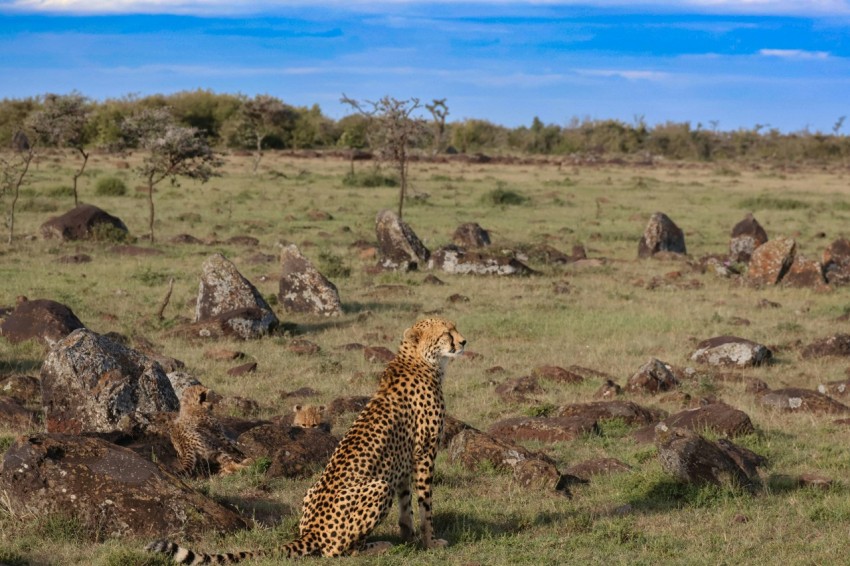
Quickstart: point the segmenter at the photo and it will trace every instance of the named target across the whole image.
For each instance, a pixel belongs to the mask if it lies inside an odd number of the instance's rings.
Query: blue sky
[[[837,119],[850,111],[850,0],[616,0],[493,2],[315,0],[311,1],[169,0],[0,0],[0,99],[77,91],[96,99],[135,94],[169,93],[200,88],[222,93],[271,94],[297,106],[318,103],[327,115],[337,118],[349,112],[338,100],[343,93],[353,98],[376,99],[386,94],[399,98],[447,98],[451,119],[480,118],[509,126],[528,125],[536,115],[546,123],[567,124],[572,118],[617,119],[631,123],[642,116],[650,124],[685,121],[726,130],[766,125],[786,132],[803,130],[830,132]]]

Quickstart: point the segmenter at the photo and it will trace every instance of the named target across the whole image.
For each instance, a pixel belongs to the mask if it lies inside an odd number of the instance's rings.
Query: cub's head
[[[209,389],[202,385],[192,385],[183,390],[180,401],[180,410],[182,411],[202,409],[207,410],[211,407],[209,396]]]
[[[461,354],[467,341],[457,330],[453,322],[440,318],[428,318],[420,321],[405,331],[402,346],[412,347],[417,354],[430,363],[437,363],[447,358],[455,357]]]
[[[293,426],[305,428],[316,428],[321,427],[324,423],[324,416],[325,406],[307,405],[299,405],[294,406]]]

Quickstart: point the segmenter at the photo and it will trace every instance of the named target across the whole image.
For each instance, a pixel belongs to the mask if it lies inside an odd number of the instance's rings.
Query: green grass
[[[257,399],[261,418],[290,412],[293,402],[280,394],[307,386],[319,392],[310,402],[325,404],[342,395],[370,395],[379,366],[337,346],[353,342],[395,349],[404,329],[427,312],[453,318],[478,357],[451,362],[444,385],[449,413],[481,429],[507,417],[551,414],[564,404],[591,400],[601,380],[569,385],[546,381],[533,403],[505,404],[494,393],[495,384],[543,365],[583,366],[611,374],[621,385],[652,356],[684,368],[698,340],[729,333],[779,347],[776,364],[742,372],[775,387],[809,387],[845,377],[846,359],[802,359],[794,346],[842,331],[835,318],[850,309],[844,290],[826,293],[780,288],[752,289],[676,261],[637,260],[638,241],[652,212],[663,211],[684,230],[690,256],[725,253],[731,228],[750,209],[772,237],[793,234],[803,255],[818,258],[824,246],[847,231],[847,206],[831,206],[850,200],[845,172],[816,169],[769,175],[735,163],[734,175],[715,166],[638,168],[598,166],[559,171],[556,164],[499,165],[411,163],[409,180],[416,193],[429,193],[428,206],[405,206],[404,219],[431,250],[449,243],[456,226],[473,220],[489,230],[496,252],[545,242],[568,254],[574,244],[585,245],[589,258],[607,258],[602,267],[549,266],[528,260],[542,275],[521,280],[436,274],[446,286],[423,284],[426,273],[373,273],[374,259],[359,255],[357,240],[375,243],[374,222],[378,210],[397,207],[398,187],[345,182],[351,164],[347,160],[297,158],[268,152],[256,177],[250,173],[250,157],[229,157],[222,176],[202,185],[188,179],[155,191],[157,256],[126,256],[113,253],[110,239],[64,244],[34,237],[47,217],[67,211],[73,202],[50,191],[70,175],[74,161],[44,163],[34,170],[17,209],[15,242],[0,244],[0,306],[12,306],[18,295],[62,301],[92,330],[147,338],[165,354],[184,360],[187,370],[220,394]],[[700,377],[681,386],[694,397],[710,393],[748,413],[757,430],[739,442],[770,459],[764,489],[754,492],[677,485],[661,471],[653,446],[634,443],[631,427],[618,420],[600,422],[600,432],[569,442],[529,444],[554,459],[560,469],[590,458],[612,457],[631,465],[633,472],[594,478],[590,484],[571,486],[571,497],[522,490],[494,469],[467,471],[438,456],[434,503],[437,532],[452,543],[447,549],[426,552],[402,543],[385,556],[346,558],[346,564],[546,564],[843,563],[850,506],[845,483],[850,462],[847,425],[833,424],[834,417],[778,414],[759,406],[741,382],[716,381],[701,367]],[[279,242],[293,242],[339,289],[345,313],[331,320],[287,313],[272,304],[291,334],[317,343],[322,349],[316,356],[298,356],[286,348],[289,337],[276,336],[254,342],[222,341],[215,346],[241,351],[260,364],[249,380],[227,376],[230,365],[204,356],[211,344],[177,339],[168,330],[192,317],[201,266],[210,253],[223,252],[266,298],[277,296],[279,265],[252,260],[259,253],[277,256]],[[0,561],[12,564],[166,564],[141,552],[148,540],[103,536],[64,518],[34,516],[4,507],[0,496]],[[193,480],[191,484],[215,499],[240,504],[247,514],[272,518],[253,529],[221,536],[211,533],[196,543],[206,551],[272,547],[295,536],[301,501],[312,480],[269,480],[262,474],[267,462],[261,462],[234,477]],[[136,245],[147,246],[148,209],[135,190],[141,179],[117,169],[113,155],[93,155],[97,177],[120,175],[134,197],[97,193],[93,175],[80,178],[80,198],[124,220]],[[12,345],[0,338],[0,377],[14,373],[37,375],[46,350],[36,344]],[[831,490],[799,489],[783,478],[812,471],[840,480]],[[647,282],[675,271],[702,284],[698,289],[647,288]],[[398,544],[395,509],[374,534]],[[638,403],[675,412],[681,407],[652,397],[626,396]],[[186,232],[216,245],[170,245],[169,239]],[[94,261],[80,265],[55,263],[57,257],[86,252]],[[154,316],[173,277],[176,283],[162,322]],[[222,243],[239,234],[259,238],[257,247]],[[0,453],[21,431],[0,430]],[[343,434],[353,415],[334,422],[334,434]],[[756,308],[762,298],[781,304],[777,309]],[[310,220],[315,209],[331,214],[330,220]],[[560,281],[569,281],[570,293],[552,291]],[[470,302],[448,302],[456,292],[470,298]],[[750,326],[734,326],[734,317],[748,318]],[[247,505],[259,493],[261,503]]]

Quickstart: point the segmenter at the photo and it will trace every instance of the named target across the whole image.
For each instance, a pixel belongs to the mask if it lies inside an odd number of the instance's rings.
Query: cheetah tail
[[[203,564],[234,564],[249,558],[255,558],[263,555],[264,551],[244,551],[232,553],[212,554],[199,553],[166,540],[158,540],[146,546],[145,550],[152,552],[166,554],[170,556],[176,564],[186,564],[190,565]]]
[[[278,548],[275,552],[282,556],[289,557],[305,556],[312,555],[321,554],[322,546],[318,535],[313,532],[306,532],[300,537],[289,543]]]

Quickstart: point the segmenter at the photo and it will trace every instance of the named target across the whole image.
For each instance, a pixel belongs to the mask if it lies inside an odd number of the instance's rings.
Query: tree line
[[[850,154],[850,138],[842,133],[844,117],[838,118],[830,132],[802,131],[787,133],[763,124],[732,130],[721,130],[718,123],[667,122],[649,126],[641,116],[630,122],[611,119],[572,118],[567,124],[547,124],[535,117],[530,125],[510,128],[483,119],[467,118],[448,122],[449,104],[443,99],[416,106],[410,117],[419,120],[424,127],[407,141],[411,150],[434,153],[447,151],[465,153],[609,156],[662,157],[666,159],[704,161],[739,160],[775,161],[785,163],[808,161],[845,163]],[[337,120],[324,115],[318,104],[308,107],[294,106],[270,95],[222,94],[200,89],[167,95],[127,96],[97,102],[77,93],[57,98],[76,97],[85,108],[84,147],[113,147],[123,141],[122,123],[128,118],[141,112],[167,108],[178,125],[197,129],[214,148],[253,151],[258,164],[263,149],[321,149],[338,148],[378,150],[369,130],[370,116],[354,107],[351,114]],[[8,146],[32,114],[49,108],[58,95],[47,94],[28,98],[0,100],[0,145]],[[50,143],[62,145],[62,140],[53,139]]]

